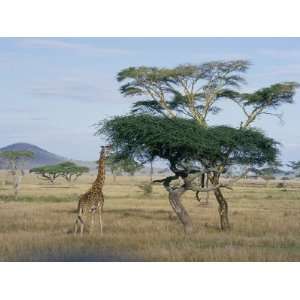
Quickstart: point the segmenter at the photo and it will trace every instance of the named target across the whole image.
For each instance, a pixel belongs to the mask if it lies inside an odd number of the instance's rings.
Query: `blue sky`
[[[93,160],[97,157],[101,140],[93,135],[95,130],[92,125],[98,121],[110,116],[128,113],[133,100],[122,97],[118,91],[119,85],[115,79],[117,72],[126,67],[143,65],[172,67],[184,63],[200,63],[218,59],[250,59],[252,66],[246,75],[247,83],[244,90],[249,91],[282,81],[300,81],[300,38],[10,38],[0,38],[0,80],[1,84],[0,95],[1,108],[0,115],[0,147],[17,142],[27,142],[35,144],[50,151],[72,159]],[[255,125],[282,143],[282,157],[283,161],[300,160],[300,134],[299,129],[300,89],[293,104],[280,108],[283,113],[284,124],[269,116],[258,121]],[[210,120],[211,124],[221,123],[235,126],[240,123],[242,116],[239,109],[233,104],[227,103],[222,105],[223,111],[218,115]]]

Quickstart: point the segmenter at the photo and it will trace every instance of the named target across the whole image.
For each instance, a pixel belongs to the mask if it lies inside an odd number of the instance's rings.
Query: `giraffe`
[[[80,196],[78,203],[77,212],[77,217],[75,223],[74,234],[76,235],[78,230],[78,226],[80,223],[80,233],[82,236],[85,223],[83,220],[83,215],[90,213],[91,215],[91,231],[95,221],[95,215],[97,211],[99,215],[99,219],[101,234],[103,234],[102,213],[103,212],[104,198],[102,190],[104,184],[105,178],[105,161],[111,149],[111,145],[107,146],[102,146],[101,148],[100,157],[98,161],[98,172],[97,177],[91,187],[87,192]]]

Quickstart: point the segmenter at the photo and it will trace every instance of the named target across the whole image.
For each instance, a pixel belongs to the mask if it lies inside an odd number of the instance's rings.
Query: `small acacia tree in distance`
[[[66,181],[70,183],[75,182],[78,178],[79,177],[85,173],[89,172],[89,168],[83,166],[79,166],[72,162],[67,162],[69,161],[58,164],[57,166],[60,171],[60,176],[64,178],[65,178]]]
[[[69,183],[76,181],[78,177],[79,177],[84,173],[89,172],[89,168],[81,166],[79,166],[72,162],[64,162],[59,164],[53,165],[48,165],[35,168],[31,169],[29,173],[33,173],[37,174],[40,179],[46,180],[53,184],[58,177],[62,177],[66,179]]]
[[[13,185],[14,191],[14,198],[17,199],[20,187],[20,184],[24,175],[24,171],[22,165],[25,161],[33,157],[34,156],[33,152],[29,151],[4,151],[0,152],[0,157],[1,157],[7,161],[9,170],[12,175],[14,179]]]
[[[34,173],[38,175],[38,178],[49,182],[52,184],[54,184],[56,179],[60,176],[61,176],[61,169],[59,166],[55,165],[47,165],[45,166],[44,166],[33,168],[28,172],[33,173]]]

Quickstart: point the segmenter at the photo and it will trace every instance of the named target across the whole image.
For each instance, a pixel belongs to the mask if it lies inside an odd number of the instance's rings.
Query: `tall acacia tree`
[[[144,97],[146,98],[135,103],[133,109],[135,111],[144,111],[159,113],[172,118],[181,115],[191,117],[197,121],[200,125],[207,125],[207,117],[210,112],[214,113],[220,110],[215,105],[218,100],[224,96],[231,97],[237,93],[236,89],[240,87],[245,81],[241,74],[245,72],[250,65],[248,61],[242,60],[226,61],[228,62],[219,61],[211,62],[198,65],[180,65],[172,69],[149,67],[130,67],[119,72],[117,78],[119,82],[126,82],[121,87],[121,93],[126,96],[135,96]]]
[[[278,153],[277,144],[274,140],[266,137],[259,131],[252,129],[237,129],[225,126],[209,127],[199,126],[195,120],[179,118],[172,119],[144,114],[120,117],[116,117],[101,124],[97,134],[104,134],[114,147],[116,152],[131,159],[135,159],[142,163],[149,161],[149,157],[158,157],[167,161],[174,175],[153,182],[161,182],[169,194],[169,202],[183,225],[186,232],[190,232],[192,228],[192,222],[187,212],[181,202],[181,197],[186,191],[203,192],[214,191],[220,207],[220,220],[222,229],[227,229],[229,225],[226,200],[219,194],[223,188],[230,188],[234,181],[223,183],[219,182],[220,175],[226,172],[226,168],[234,164],[258,166],[274,162]],[[203,174],[208,174],[212,184],[207,188],[197,181]],[[182,182],[179,186],[174,184],[174,180]],[[230,156],[226,155],[230,149]]]
[[[198,65],[181,65],[172,69],[148,67],[130,67],[119,72],[117,78],[119,82],[124,83],[120,89],[121,93],[127,97],[131,97],[136,96],[145,98],[134,103],[132,113],[144,113],[161,114],[170,118],[181,117],[189,117],[195,119],[201,126],[208,126],[208,116],[219,112],[221,110],[215,105],[222,100],[229,100],[239,105],[245,117],[240,126],[247,129],[259,116],[266,115],[280,117],[282,116],[274,111],[283,104],[292,104],[296,89],[300,85],[295,82],[289,82],[277,83],[265,88],[260,89],[251,93],[241,93],[240,88],[247,82],[242,76],[250,66],[250,62],[243,60],[236,60],[232,61],[218,61],[210,62]]]
[[[240,160],[244,166],[249,151],[258,136],[248,135],[242,130],[248,130],[257,118],[265,114],[277,115],[273,110],[286,103],[293,103],[293,97],[298,84],[294,82],[278,83],[251,93],[241,93],[240,89],[246,80],[241,76],[247,71],[250,63],[244,60],[236,60],[232,61],[217,61],[196,65],[183,65],[173,68],[137,67],[130,67],[119,72],[117,79],[123,84],[120,89],[121,93],[126,96],[140,97],[140,99],[134,103],[132,111],[137,117],[141,114],[160,115],[175,122],[181,122],[182,118],[193,119],[199,130],[209,129],[209,115],[220,111],[216,104],[221,101],[231,101],[238,104],[246,118],[240,122],[239,132],[245,134],[249,139],[240,139],[241,143],[249,148],[243,148],[242,154],[245,159]],[[234,131],[219,130],[210,131],[210,139],[203,139],[193,131],[189,131],[189,136],[186,132],[180,131],[183,136],[175,135],[180,141],[185,140],[185,145],[194,140],[194,133],[197,137],[197,148],[206,150],[199,153],[193,147],[193,152],[198,153],[197,158],[184,147],[180,150],[189,155],[184,157],[181,161],[172,159],[172,153],[178,153],[179,148],[170,147],[166,150],[170,157],[162,156],[162,152],[156,155],[169,160],[171,171],[175,173],[175,178],[181,177],[184,182],[182,188],[191,185],[186,181],[193,172],[193,178],[207,176],[212,186],[211,188],[202,188],[196,191],[203,191],[212,190],[219,204],[219,211],[222,229],[229,229],[228,214],[228,205],[221,191],[220,175],[226,172],[228,166],[237,163],[236,156],[240,145],[235,144],[231,137],[236,136]],[[103,133],[106,133],[118,148],[117,143],[114,137],[125,130],[115,124],[120,132],[115,131],[108,123],[103,127]],[[168,188],[170,193],[179,201],[169,201],[183,223],[183,213],[178,213],[180,207],[180,193],[175,196],[172,190]],[[165,133],[156,125],[156,130],[151,133],[156,139],[160,139]],[[211,153],[218,153],[222,158],[217,160],[211,159]],[[165,186],[169,186],[173,178],[162,179]],[[275,161],[275,156],[270,160],[262,158],[261,163],[271,163]],[[137,141],[140,131],[136,127],[136,133],[131,133]],[[151,152],[141,157],[151,157],[155,154]],[[124,148],[126,141],[119,141]],[[259,158],[263,154],[258,151],[256,154]],[[137,152],[141,146],[135,144]],[[144,141],[139,140],[144,145],[148,144]],[[256,163],[254,159],[248,163]],[[262,140],[263,145],[268,140]],[[121,146],[121,152],[126,151]],[[219,145],[223,149],[220,153]],[[163,139],[166,144],[167,139]],[[144,153],[149,150],[144,149]]]

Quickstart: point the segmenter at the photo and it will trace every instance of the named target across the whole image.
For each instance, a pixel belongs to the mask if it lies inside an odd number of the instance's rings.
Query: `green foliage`
[[[143,98],[133,104],[132,113],[146,113],[166,116],[171,117],[181,116],[192,118],[202,125],[207,125],[207,118],[209,114],[217,114],[221,109],[215,105],[220,100],[228,99],[238,104],[242,110],[246,118],[241,124],[241,127],[247,128],[256,120],[259,115],[266,114],[272,115],[280,118],[280,114],[274,114],[271,110],[277,108],[283,104],[292,104],[296,89],[300,85],[295,82],[286,82],[274,84],[268,87],[260,89],[252,93],[241,93],[237,90],[246,80],[240,75],[246,72],[250,64],[248,61],[240,60],[234,60],[232,61],[216,61],[195,65],[180,65],[174,68],[136,67],[132,67],[122,70],[118,75],[118,80],[123,83],[120,89],[122,94],[126,96],[138,96]]]
[[[240,72],[245,72],[249,66],[249,62],[244,60],[234,60],[232,61],[215,61],[198,65],[187,64],[185,65],[180,65],[174,68],[165,68],[147,67],[143,66],[139,67],[131,67],[124,69],[118,73],[117,80],[120,82],[128,81],[123,85],[121,87],[121,93],[127,96],[143,95],[146,90],[146,85],[161,85],[169,89],[168,91],[172,92],[172,87],[176,86],[182,79],[194,81],[206,80],[210,81],[210,86],[219,84],[219,81],[223,81],[226,86],[239,86],[239,84],[244,82],[244,79],[237,74]]]
[[[138,67],[131,67],[120,71],[117,78],[122,84],[120,90],[123,95],[141,97],[138,101],[134,103],[131,116],[116,117],[99,125],[97,134],[104,134],[113,145],[118,156],[145,163],[158,157],[167,160],[170,164],[170,169],[178,176],[184,176],[201,168],[218,170],[218,172],[226,172],[231,165],[249,165],[255,168],[259,167],[261,172],[276,172],[268,168],[276,163],[278,152],[278,143],[272,139],[267,137],[260,131],[256,129],[249,129],[258,116],[266,114],[281,116],[272,112],[282,104],[292,103],[298,84],[294,82],[277,83],[252,93],[242,93],[238,90],[245,81],[243,75],[251,64],[244,60],[233,60],[231,61],[216,61],[194,65],[190,64],[180,65],[174,68]],[[215,104],[225,99],[237,103],[246,117],[240,124],[240,128],[236,129],[228,126],[208,126],[207,121],[208,115],[217,113],[221,110]],[[185,172],[180,174],[180,169]]]
[[[57,165],[48,165],[44,166],[33,168],[28,172],[33,173],[34,173],[38,175],[41,179],[49,181],[53,184],[57,178],[61,175],[61,168]]]
[[[72,162],[65,162],[55,165],[48,165],[31,169],[29,173],[34,173],[40,176],[42,179],[50,181],[52,183],[56,182],[55,181],[58,177],[62,177],[66,179],[68,182],[76,181],[75,180],[84,173],[89,171],[90,170],[86,167],[79,166]]]
[[[262,132],[252,129],[237,129],[225,126],[207,127],[200,126],[195,120],[177,118],[173,119],[147,115],[134,115],[132,116],[116,117],[104,123],[98,130],[97,134],[105,134],[119,155],[126,157],[135,158],[143,163],[149,161],[149,157],[153,158],[157,157],[165,159],[169,161],[171,166],[176,167],[188,162],[200,162],[202,166],[211,167],[222,165],[226,166],[234,164],[243,164],[262,165],[268,162],[274,162],[278,153],[277,144],[274,140],[265,136]]]
[[[251,94],[242,94],[241,96],[243,100],[245,106],[252,106],[256,108],[267,106],[270,107],[275,108],[282,104],[286,103],[289,104],[293,103],[293,98],[295,94],[295,89],[299,87],[299,84],[294,82],[288,82],[286,83],[280,83],[271,85],[270,87],[262,88]]]
[[[236,93],[232,88],[237,88],[246,81],[239,75],[246,71],[249,65],[249,61],[239,60],[232,61],[215,61],[197,65],[188,64],[184,65],[180,65],[174,68],[138,67],[130,67],[119,72],[117,77],[118,81],[124,83],[120,89],[121,93],[126,96],[143,96],[146,98],[136,102],[133,107],[132,112],[162,114],[173,118],[177,113],[194,118],[203,125],[209,112],[215,113],[219,111],[215,104],[216,100],[222,97],[230,98]]]
[[[10,160],[16,160],[24,158],[31,158],[35,155],[30,151],[3,151],[1,152],[0,153],[0,157]]]
[[[12,169],[16,170],[17,168],[17,164],[23,161],[34,157],[34,153],[30,151],[3,151],[1,152],[0,153],[0,157],[4,159],[8,162],[9,167],[12,171]]]
[[[69,182],[75,181],[76,179],[84,173],[85,173],[89,172],[89,168],[81,166],[79,166],[72,162],[64,162],[57,165],[60,170],[60,173],[63,178],[64,178]]]

